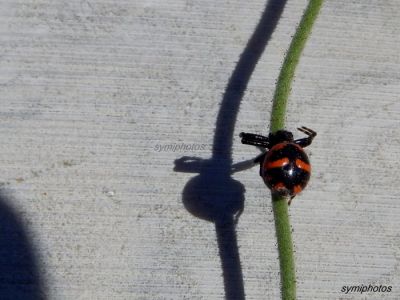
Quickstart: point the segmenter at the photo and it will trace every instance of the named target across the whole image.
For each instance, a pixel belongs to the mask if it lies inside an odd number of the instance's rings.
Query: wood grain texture
[[[225,224],[214,224],[204,216],[196,217],[187,210],[182,195],[186,186],[198,173],[174,172],[174,161],[187,155],[208,160],[212,155],[216,121],[227,84],[266,6],[266,1],[193,1],[189,0],[101,1],[0,0],[0,152],[2,200],[15,210],[16,220],[25,230],[36,258],[44,294],[50,299],[224,299],[226,290],[220,256],[223,240]],[[400,299],[400,205],[400,161],[399,45],[400,4],[397,0],[325,1],[300,62],[288,106],[287,127],[291,131],[303,124],[319,133],[308,152],[313,165],[313,176],[307,189],[293,201],[290,210],[296,254],[299,299]],[[279,267],[269,193],[255,167],[233,174],[230,183],[245,187],[244,210],[235,226],[245,299],[279,299]],[[234,164],[257,156],[258,150],[241,144],[238,135],[241,131],[267,133],[274,87],[284,55],[307,1],[287,1],[281,17],[247,84],[235,126],[232,154]],[[393,285],[391,293],[341,293],[343,285]],[[226,170],[214,156],[210,175],[216,178]],[[215,188],[204,192],[217,197],[223,193]],[[173,150],[180,143],[202,145]]]

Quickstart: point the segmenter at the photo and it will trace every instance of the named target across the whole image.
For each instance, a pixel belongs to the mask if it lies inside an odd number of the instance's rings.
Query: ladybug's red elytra
[[[272,193],[285,196],[290,196],[289,205],[294,197],[305,188],[310,178],[311,166],[308,157],[303,149],[312,143],[313,138],[318,134],[316,132],[303,126],[297,129],[306,134],[308,137],[296,140],[293,139],[293,135],[290,131],[280,130],[274,133],[270,133],[267,137],[260,135],[242,132],[240,135],[242,143],[266,148],[268,150],[256,158],[253,162],[260,163],[260,175],[263,179],[266,185],[271,189]]]

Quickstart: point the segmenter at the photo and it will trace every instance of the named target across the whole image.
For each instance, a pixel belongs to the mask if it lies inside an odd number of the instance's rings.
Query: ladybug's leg
[[[302,147],[303,148],[309,146],[312,142],[312,141],[317,134],[316,132],[310,129],[303,126],[297,129],[309,136],[306,138],[299,139],[294,141],[294,143]]]
[[[252,145],[256,146],[260,146],[265,148],[269,148],[270,143],[268,138],[264,136],[255,134],[247,133],[242,132],[241,134],[240,132],[241,142],[244,144]]]
[[[262,153],[254,159],[254,163],[261,163],[263,162],[267,152],[263,152],[265,153]]]
[[[262,176],[262,165],[264,161],[265,157],[267,153],[268,152],[265,152],[261,154],[254,159],[254,163],[259,163],[260,165],[259,175]]]
[[[288,206],[290,206],[292,201],[295,196],[296,195],[292,196],[291,197],[288,202]]]

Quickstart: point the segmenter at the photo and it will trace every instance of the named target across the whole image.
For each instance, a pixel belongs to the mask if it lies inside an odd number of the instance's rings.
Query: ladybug
[[[305,188],[309,180],[311,172],[311,166],[308,157],[303,149],[311,144],[313,139],[318,133],[304,126],[297,129],[306,134],[308,137],[296,140],[293,139],[293,135],[290,131],[281,130],[271,133],[267,137],[260,135],[242,132],[240,135],[242,144],[247,144],[265,148],[268,150],[254,160],[255,163],[260,163],[260,175],[273,194],[291,197],[288,203],[290,205],[293,198]]]

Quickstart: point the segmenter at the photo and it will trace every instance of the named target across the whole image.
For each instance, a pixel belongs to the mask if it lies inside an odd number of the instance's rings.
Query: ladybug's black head
[[[293,135],[291,132],[283,130],[279,130],[274,133],[270,133],[268,139],[269,137],[269,141],[272,146],[283,142],[293,142]]]

